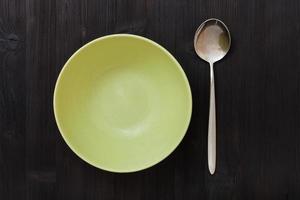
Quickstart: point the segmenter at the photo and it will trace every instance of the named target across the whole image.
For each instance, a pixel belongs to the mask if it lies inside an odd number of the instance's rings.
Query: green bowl
[[[156,164],[169,155],[178,145],[184,136],[190,121],[192,109],[192,100],[190,87],[185,74],[180,65],[170,53],[158,44],[148,39],[139,36],[127,34],[117,34],[99,38],[83,46],[67,61],[60,74],[56,83],[54,94],[54,112],[58,127],[66,143],[78,156],[90,164],[101,169],[114,172],[132,172],[144,169]]]

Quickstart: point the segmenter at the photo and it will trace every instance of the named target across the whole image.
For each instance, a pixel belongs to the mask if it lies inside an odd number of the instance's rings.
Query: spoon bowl
[[[213,18],[212,18],[203,22],[198,28],[195,34],[194,41],[194,47],[196,52],[198,56],[209,63],[214,63],[220,60],[226,55],[230,48],[231,44],[231,38],[230,33],[227,27],[221,20]]]

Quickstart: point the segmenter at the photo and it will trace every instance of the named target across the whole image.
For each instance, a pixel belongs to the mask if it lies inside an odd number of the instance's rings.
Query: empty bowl
[[[143,37],[127,34],[117,34],[101,37],[85,45],[72,55],[61,71],[57,80],[54,93],[54,111],[57,124],[62,136],[70,148],[81,158],[93,166],[112,172],[131,172],[141,170],[152,166],[167,157],[178,145],[186,133],[191,118],[192,104],[192,98],[189,84],[185,74],[180,65],[170,53],[158,44]]]

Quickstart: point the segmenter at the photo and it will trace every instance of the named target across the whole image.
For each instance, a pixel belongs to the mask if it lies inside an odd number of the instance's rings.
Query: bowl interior
[[[76,154],[89,163],[102,169],[117,172],[128,172],[135,171],[149,167],[160,161],[172,152],[184,136],[190,120],[192,103],[189,85],[185,75],[179,64],[167,51],[157,44],[147,39],[133,35],[119,34],[105,37],[92,41],[80,49],[68,60],[59,76],[54,93],[54,108],[56,120],[61,133],[66,142]]]

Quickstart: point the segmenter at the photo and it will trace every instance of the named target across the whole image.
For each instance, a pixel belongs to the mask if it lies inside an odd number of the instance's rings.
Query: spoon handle
[[[214,174],[216,167],[216,119],[215,100],[215,93],[214,74],[213,63],[210,63],[210,100],[209,115],[208,134],[208,165],[210,173],[212,176]]]

